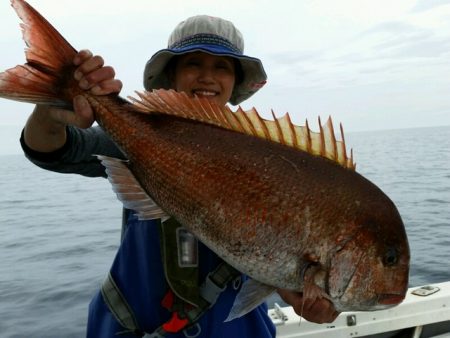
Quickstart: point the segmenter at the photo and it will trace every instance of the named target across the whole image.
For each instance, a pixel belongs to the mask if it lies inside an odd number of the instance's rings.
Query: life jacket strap
[[[128,330],[126,332],[132,333],[140,337],[149,338],[160,338],[164,337],[169,333],[175,333],[194,326],[201,317],[214,305],[221,293],[225,290],[228,283],[240,276],[240,272],[223,261],[216,269],[210,272],[200,288],[200,293],[203,299],[202,304],[196,307],[179,299],[170,289],[163,299],[162,305],[167,308],[172,312],[172,316],[170,320],[163,324],[153,333],[146,333],[140,329],[132,309],[121,292],[110,273],[109,273],[102,286],[101,291],[104,301],[119,324]]]
[[[223,261],[217,268],[208,274],[206,279],[200,287],[201,302],[197,306],[193,306],[179,298],[169,289],[162,301],[162,305],[172,312],[172,316],[170,320],[162,325],[162,329],[167,332],[174,333],[193,327],[198,321],[216,302],[221,293],[226,289],[228,283],[240,276],[240,272]],[[200,332],[200,327],[197,331]]]
[[[228,283],[239,276],[240,272],[228,264],[223,262],[216,269],[209,273],[200,288],[200,293],[201,297],[209,303],[210,307],[215,304],[219,296],[225,289]]]
[[[141,331],[137,322],[134,314],[132,309],[124,296],[115,282],[111,274],[109,273],[106,278],[102,285],[101,290],[102,296],[105,303],[119,324],[123,327],[127,329],[127,332],[133,333],[139,336],[143,336],[143,331]]]
[[[158,328],[158,330],[157,330],[152,333],[145,333],[145,335],[141,337],[143,338],[165,338],[167,334],[166,332],[161,329],[163,328]]]
[[[162,306],[168,309],[172,314],[171,318],[152,333],[147,333],[140,328],[132,309],[115,282],[110,272],[101,287],[101,292],[105,303],[116,320],[126,330],[122,333],[132,333],[139,337],[150,338],[160,338],[164,337],[168,334],[183,331],[186,337],[195,337],[199,335],[201,331],[198,321],[216,302],[220,295],[226,288],[228,283],[240,276],[240,272],[223,261],[212,271],[207,276],[204,282],[199,286],[198,281],[191,276],[197,275],[198,267],[191,267],[180,269],[183,270],[190,269],[191,274],[183,274],[181,278],[185,280],[195,281],[190,288],[186,288],[180,289],[178,284],[176,290],[169,289],[162,301]],[[180,225],[175,221],[170,219],[164,222],[164,226],[161,230],[166,229],[166,231],[160,231],[162,247],[166,240],[175,234]],[[165,271],[167,275],[167,266],[178,262],[173,260],[177,255],[172,256],[168,259],[165,259],[164,251],[171,253],[176,252],[171,245],[177,242],[172,242],[167,244],[172,250],[163,250],[162,254]],[[130,214],[130,210],[124,208],[123,217],[122,237],[126,230],[126,225]],[[198,296],[189,298],[190,302],[176,295],[177,290],[183,294],[187,292]],[[180,278],[178,270],[171,270],[175,278]],[[172,283],[167,284],[172,288]]]

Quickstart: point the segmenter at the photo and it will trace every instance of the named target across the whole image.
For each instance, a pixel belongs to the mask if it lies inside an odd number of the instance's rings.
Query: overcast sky
[[[269,78],[267,85],[251,99],[241,105],[245,108],[256,107],[264,117],[269,117],[271,108],[279,116],[288,111],[296,123],[303,124],[305,117],[315,122],[310,124],[315,130],[317,116],[327,117],[331,115],[335,122],[342,122],[346,131],[355,131],[450,125],[450,0],[353,0],[236,1],[142,0],[29,0],[31,4],[58,29],[76,49],[88,48],[104,57],[107,63],[115,67],[117,75],[124,83],[123,96],[142,89],[142,70],[149,57],[159,49],[166,47],[168,36],[177,23],[189,16],[199,14],[219,16],[233,21],[245,37],[245,54],[262,59]],[[24,62],[24,46],[18,24],[19,20],[8,1],[2,0],[0,4],[0,71]],[[0,99],[0,152],[17,147],[17,134],[32,109],[31,105]]]

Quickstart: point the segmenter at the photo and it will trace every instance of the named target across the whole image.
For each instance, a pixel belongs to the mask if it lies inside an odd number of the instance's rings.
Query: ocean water
[[[79,338],[85,335],[88,305],[91,298],[98,289],[114,257],[120,238],[121,205],[116,199],[106,179],[59,174],[44,171],[32,165],[21,155],[0,156],[0,338],[40,337],[45,338]],[[414,286],[450,280],[450,127],[426,128],[354,133],[346,135],[347,145],[353,148],[358,171],[382,188],[396,204],[404,221],[408,235],[412,254],[410,284]]]

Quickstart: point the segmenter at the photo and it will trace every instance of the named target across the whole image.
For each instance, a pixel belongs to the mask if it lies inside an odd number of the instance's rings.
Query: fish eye
[[[383,264],[386,266],[391,266],[395,265],[398,261],[398,253],[396,249],[392,247],[387,248],[387,249],[383,258]]]

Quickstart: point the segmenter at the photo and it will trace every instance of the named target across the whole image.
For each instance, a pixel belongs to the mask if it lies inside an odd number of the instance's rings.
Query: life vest
[[[201,329],[197,322],[215,303],[221,293],[231,281],[240,279],[241,273],[223,261],[214,270],[209,273],[203,282],[199,284],[198,251],[198,240],[174,219],[170,218],[164,222],[158,221],[161,247],[161,253],[168,290],[160,304],[172,313],[170,320],[160,325],[155,332],[149,333],[142,330],[139,326],[132,309],[109,273],[101,288],[102,297],[113,315],[118,322],[126,331],[145,338],[158,338],[163,337],[170,333],[184,332],[186,337],[194,337],[199,334]]]

